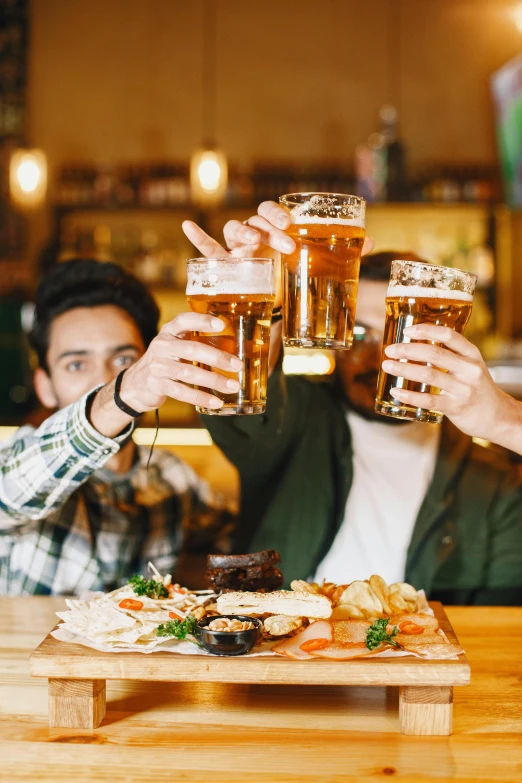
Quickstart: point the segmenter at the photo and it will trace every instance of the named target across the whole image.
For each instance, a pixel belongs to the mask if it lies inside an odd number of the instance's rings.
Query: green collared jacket
[[[265,415],[237,417],[204,416],[204,423],[216,443],[239,471],[242,501],[236,551],[245,552],[274,548],[280,552],[286,585],[295,578],[305,579],[312,575],[330,547],[343,521],[353,476],[351,435],[342,401],[332,386],[296,377],[285,377],[279,370],[270,378],[267,409]],[[518,472],[505,457],[480,446],[445,420],[433,478],[417,517],[407,555],[405,580],[445,603],[522,604],[522,487]]]

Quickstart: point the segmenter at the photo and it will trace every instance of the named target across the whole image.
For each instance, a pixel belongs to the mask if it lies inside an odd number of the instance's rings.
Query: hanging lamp
[[[47,163],[45,153],[38,149],[20,149],[15,150],[11,155],[9,169],[9,183],[11,200],[16,206],[22,209],[29,209],[41,206],[45,200],[47,189]]]
[[[216,68],[217,64],[216,51],[217,44],[216,23],[216,0],[206,0],[204,7],[203,32],[202,84],[203,116],[203,142],[200,147],[196,148],[191,156],[190,169],[191,199],[195,203],[202,206],[213,206],[223,201],[226,193],[228,174],[226,154],[217,147],[215,140],[216,108]]]

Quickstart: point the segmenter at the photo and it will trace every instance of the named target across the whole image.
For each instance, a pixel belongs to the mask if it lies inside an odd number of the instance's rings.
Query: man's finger
[[[428,410],[433,410],[441,413],[445,413],[448,406],[449,397],[442,395],[437,395],[421,392],[414,392],[394,387],[390,390],[390,394],[393,398],[413,407]]]
[[[436,367],[389,360],[385,360],[382,364],[383,370],[388,374],[437,388],[442,389],[447,393],[457,396],[462,396],[463,386],[453,375],[437,369]]]
[[[207,234],[194,222],[186,220],[182,224],[182,229],[189,240],[202,254],[205,258],[217,258],[226,257],[230,255],[228,251],[224,248],[215,240]]]
[[[432,345],[431,343],[414,342],[410,343],[395,343],[390,345],[385,348],[385,353],[387,357],[397,360],[404,359],[415,362],[428,363],[452,373],[460,375],[465,375],[470,365],[469,361],[465,358],[457,354],[438,345]]]
[[[407,337],[417,340],[428,340],[445,344],[453,351],[461,356],[476,360],[481,357],[480,351],[461,334],[448,327],[437,325],[419,323],[405,328],[404,333]]]
[[[205,370],[191,363],[173,361],[168,368],[169,376],[169,380],[177,381],[196,386],[219,391],[229,394],[238,392],[242,386],[239,381],[221,374]]]
[[[258,229],[261,235],[262,243],[277,251],[287,254],[294,252],[296,248],[295,242],[283,231],[273,226],[273,224],[265,218],[258,215],[249,218],[248,224]]]
[[[291,221],[289,213],[275,202],[271,201],[265,201],[260,204],[258,208],[258,215],[264,218],[273,226],[283,230],[287,229],[290,225]]]
[[[373,251],[375,244],[375,243],[372,237],[366,236],[364,242],[362,250],[362,256],[363,256],[367,255]]]
[[[237,220],[231,220],[226,223],[223,231],[226,244],[228,248],[233,249],[237,247],[252,246],[252,251],[258,248],[261,243],[261,236],[259,232],[253,228]]]
[[[167,380],[164,385],[164,393],[171,398],[189,403],[196,406],[205,408],[218,409],[223,406],[223,402],[216,397],[201,390],[195,389],[180,382]]]
[[[162,360],[168,363],[180,359],[190,362],[196,362],[230,372],[237,372],[243,368],[243,362],[236,356],[206,343],[196,339],[190,340],[185,340],[174,337],[158,347],[156,355]]]

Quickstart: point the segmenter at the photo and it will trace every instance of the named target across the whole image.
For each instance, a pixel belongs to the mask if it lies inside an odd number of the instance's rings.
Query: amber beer
[[[196,407],[200,413],[216,415],[247,414],[257,414],[265,412],[267,392],[271,318],[275,295],[273,261],[269,259],[191,259],[188,263],[187,301],[192,311],[217,317],[225,323],[225,329],[219,333],[198,333],[194,335],[195,339],[237,356],[244,362],[244,368],[238,373],[228,372],[200,364],[203,369],[219,372],[223,376],[239,380],[241,387],[238,392],[227,394],[214,390],[208,390],[224,402],[223,407],[218,410]]]
[[[299,193],[280,197],[280,204],[289,211],[292,222],[287,232],[296,244],[296,251],[283,256],[283,329],[285,346],[304,348],[344,349],[352,346],[361,253],[365,235],[364,225],[365,201],[357,197],[340,194],[323,194]]]
[[[394,261],[392,265],[392,277],[386,300],[386,318],[382,362],[386,357],[384,350],[390,343],[411,342],[404,334],[404,328],[419,323],[425,323],[446,326],[462,334],[471,314],[473,295],[476,280],[475,276],[458,270],[410,261]],[[393,387],[415,392],[440,393],[439,388],[387,374],[381,367],[378,380],[375,410],[379,413],[401,419],[440,423],[444,416],[439,411],[413,407],[397,400],[389,393]]]

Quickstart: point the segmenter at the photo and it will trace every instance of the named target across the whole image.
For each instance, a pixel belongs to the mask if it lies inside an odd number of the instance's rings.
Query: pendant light
[[[202,83],[203,117],[203,144],[194,151],[191,157],[190,170],[191,196],[194,203],[203,206],[215,206],[225,198],[228,176],[227,161],[224,153],[216,147],[215,139],[216,97],[216,48],[217,44],[216,23],[216,0],[207,0],[204,4],[203,35]]]
[[[10,196],[13,203],[21,209],[29,209],[41,206],[45,200],[47,188],[47,163],[44,151],[36,149],[16,149],[11,156],[9,170]]]

